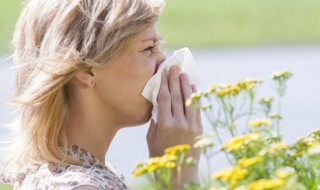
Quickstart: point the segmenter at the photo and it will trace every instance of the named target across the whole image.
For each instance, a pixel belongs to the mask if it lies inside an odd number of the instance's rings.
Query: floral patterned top
[[[129,189],[125,183],[123,175],[118,172],[110,163],[103,164],[87,151],[77,146],[73,145],[68,148],[68,154],[77,159],[83,162],[83,166],[71,165],[72,164],[57,165],[50,163],[43,164],[35,169],[28,172],[20,176],[18,180],[14,184],[14,190],[27,190],[31,189],[42,190],[71,190],[77,187],[85,185],[93,186],[98,188],[102,190],[127,190]],[[4,182],[9,182],[9,180],[4,180]]]

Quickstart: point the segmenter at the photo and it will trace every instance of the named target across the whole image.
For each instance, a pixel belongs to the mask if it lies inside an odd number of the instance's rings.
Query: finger
[[[192,83],[191,88],[193,93],[196,93],[197,91],[197,89],[195,85],[193,84]]]
[[[167,77],[165,72],[164,71],[161,75],[161,83],[158,95],[158,100],[159,112],[159,116],[158,114],[159,121],[161,121],[166,118],[171,117],[172,117],[171,106],[171,98],[168,84]]]
[[[183,109],[183,100],[181,92],[179,77],[179,67],[177,66],[173,66],[170,68],[169,75],[169,88],[171,96],[172,112],[172,113],[174,117],[176,116],[180,117],[184,116]]]
[[[190,123],[195,123],[196,121],[196,110],[195,108],[191,106],[187,107],[185,105],[186,100],[190,97],[192,93],[192,89],[191,84],[190,84],[188,75],[184,73],[183,72],[180,76],[180,81],[182,92],[183,99],[185,111],[185,115],[187,119]]]
[[[201,115],[200,110],[198,107],[196,110],[196,119],[198,126],[202,126],[201,119]],[[197,89],[195,85],[191,85],[192,91],[194,93],[198,92],[197,91]]]
[[[156,128],[157,130],[156,125],[156,124],[152,118],[147,134],[146,138],[147,136],[147,141],[150,142],[154,139],[155,139],[156,133]]]

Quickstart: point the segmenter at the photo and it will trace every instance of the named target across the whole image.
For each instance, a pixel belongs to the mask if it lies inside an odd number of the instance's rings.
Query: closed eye
[[[145,51],[151,51],[156,47],[154,46],[150,46],[147,48],[143,50]]]

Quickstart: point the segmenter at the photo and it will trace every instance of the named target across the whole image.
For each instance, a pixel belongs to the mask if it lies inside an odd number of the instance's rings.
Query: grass
[[[320,0],[225,0],[202,0],[198,1],[192,0],[171,0],[167,2],[161,19],[159,23],[159,29],[167,42],[167,46],[172,47],[186,46],[208,48],[214,47],[250,45],[269,44],[280,43],[284,44],[297,43],[309,43],[320,42]],[[21,0],[0,0],[0,51],[7,52],[14,24],[18,17]]]
[[[8,185],[0,184],[0,190],[12,190],[13,189],[12,186]]]

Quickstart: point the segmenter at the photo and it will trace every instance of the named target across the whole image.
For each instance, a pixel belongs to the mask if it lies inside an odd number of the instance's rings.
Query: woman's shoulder
[[[107,165],[102,165],[82,166],[67,164],[61,165],[47,164],[49,163],[41,165],[36,171],[29,172],[21,182],[15,184],[16,189],[42,189],[57,190],[75,190],[88,189],[90,186],[90,189],[96,189],[107,190],[111,189],[118,190],[124,190],[128,189],[122,177],[115,173],[114,168]]]
[[[101,189],[94,186],[84,185],[85,186],[81,186],[73,188],[72,190],[101,190]]]

